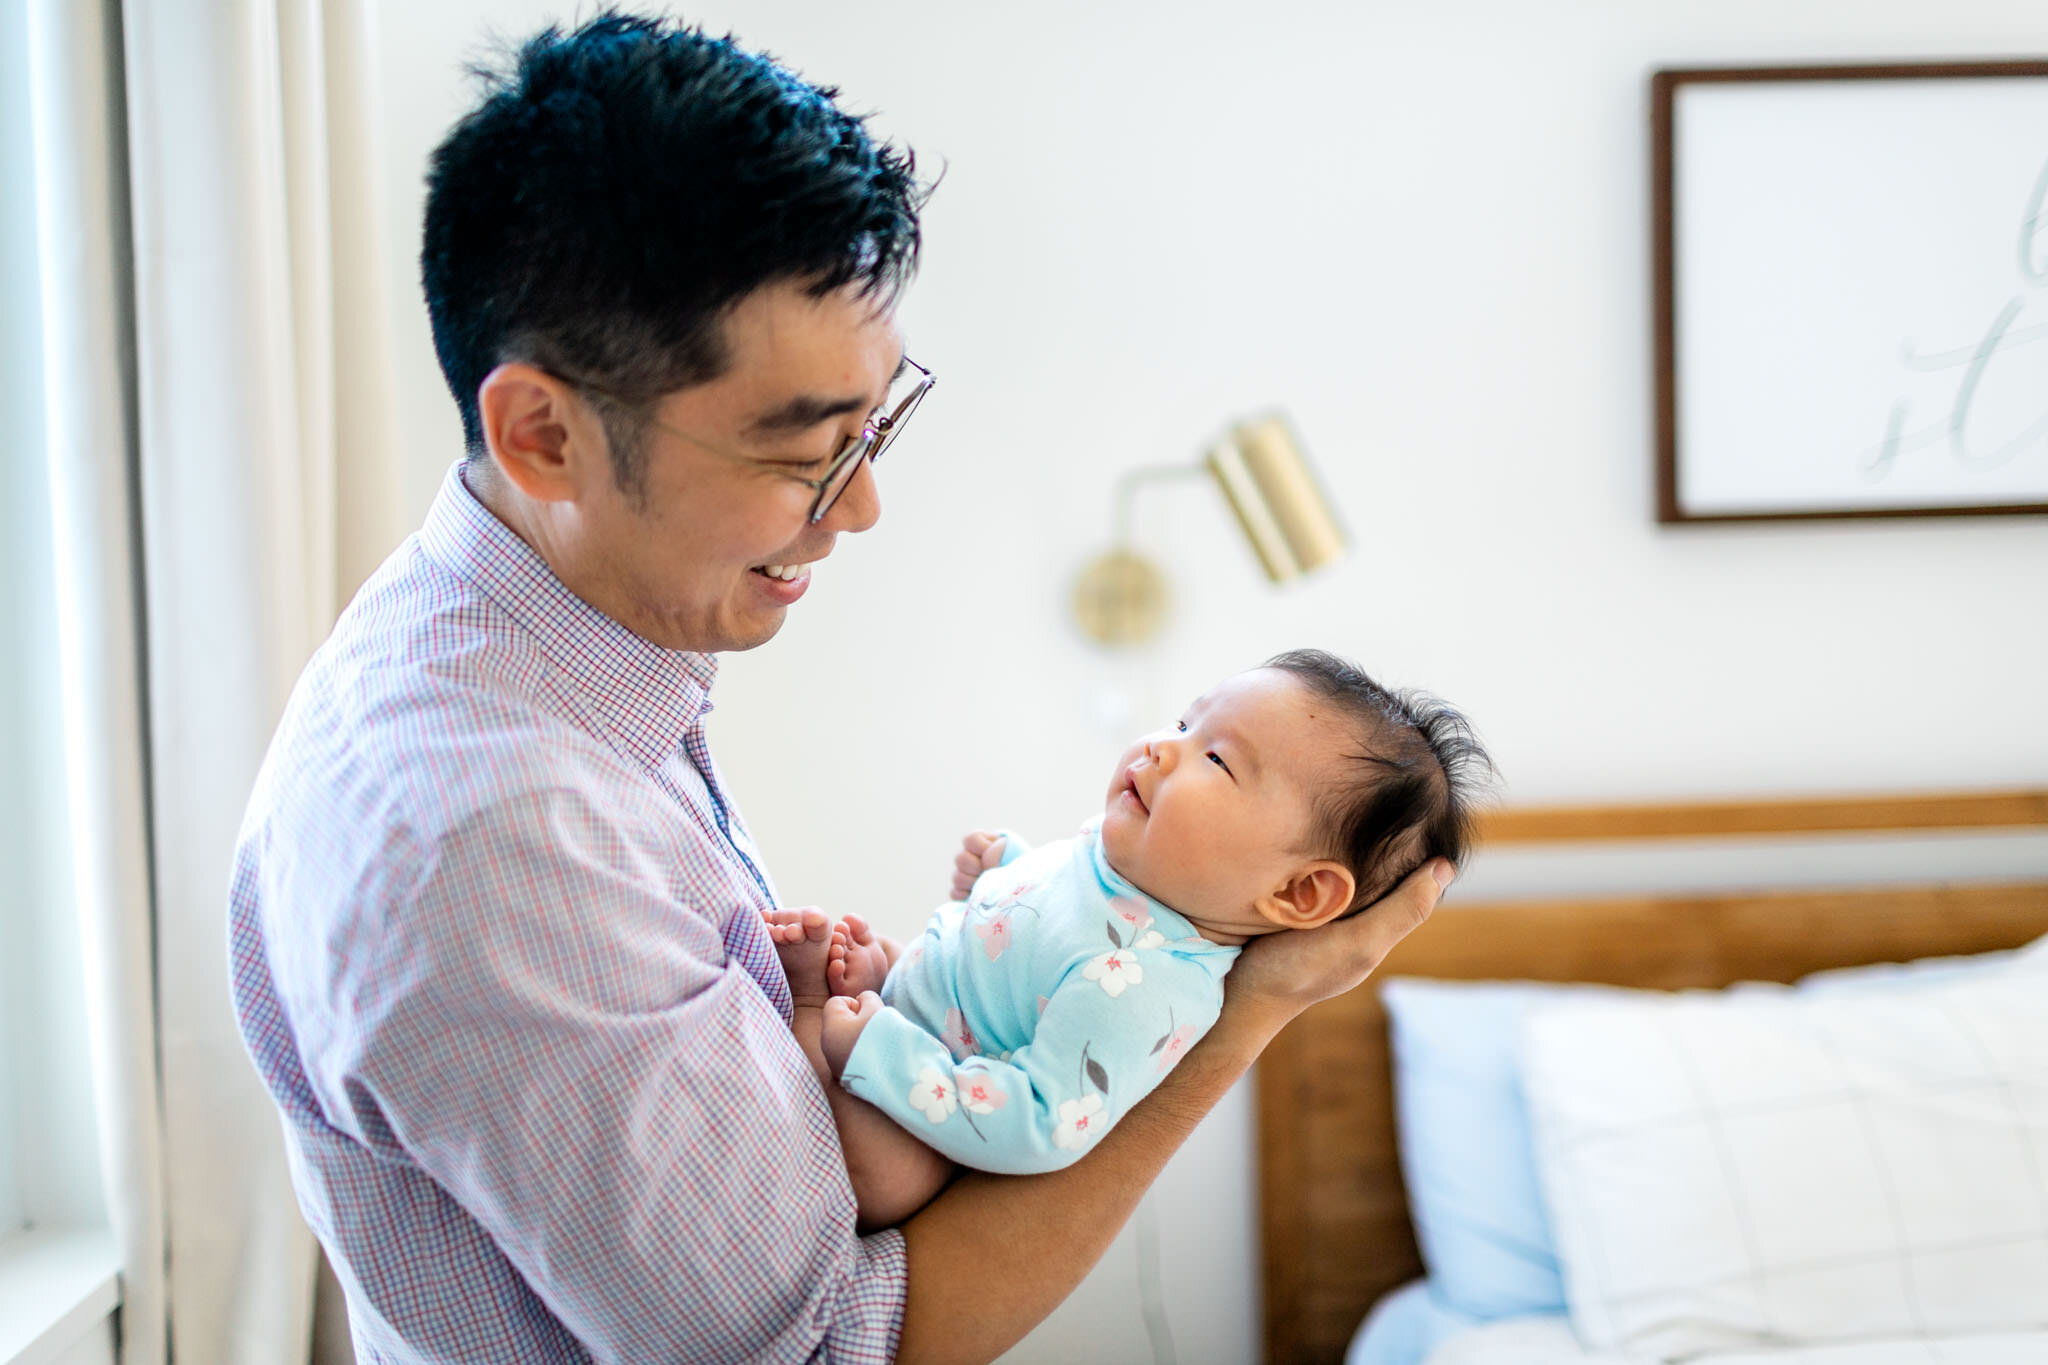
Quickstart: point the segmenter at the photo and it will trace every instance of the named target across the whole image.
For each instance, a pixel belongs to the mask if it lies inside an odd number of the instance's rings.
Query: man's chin
[[[788,613],[787,608],[777,608],[768,613],[752,612],[744,622],[736,623],[728,633],[728,643],[723,644],[717,652],[739,652],[753,649],[765,644],[774,638],[784,626]]]
[[[694,627],[676,623],[656,634],[644,629],[635,632],[664,649],[707,654],[746,651],[767,643],[781,630],[787,615],[786,609],[778,608],[771,612],[757,610],[700,620]]]

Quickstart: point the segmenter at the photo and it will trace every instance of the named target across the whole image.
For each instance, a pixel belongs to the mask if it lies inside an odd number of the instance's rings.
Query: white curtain
[[[295,676],[347,596],[401,535],[390,367],[372,160],[369,0],[33,0],[39,212],[45,242],[69,242],[43,274],[51,448],[65,622],[66,738],[93,985],[94,1041],[105,1176],[123,1256],[123,1361],[287,1363],[307,1359],[317,1259],[289,1188],[277,1118],[245,1055],[232,1019],[226,970],[225,903],[230,853],[253,776]]]
[[[163,1139],[158,1085],[143,725],[134,479],[132,344],[118,24],[100,3],[36,0],[27,14],[43,370],[44,433],[50,486],[70,850],[83,956],[102,1179],[122,1269],[123,1325],[130,1362],[162,1362],[165,1331],[165,1258]]]

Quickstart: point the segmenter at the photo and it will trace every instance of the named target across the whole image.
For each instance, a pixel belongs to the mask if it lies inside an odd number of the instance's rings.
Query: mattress
[[[1874,1340],[1692,1356],[1689,1365],[2040,1365],[2048,1360],[2048,1331],[2037,1332],[1977,1334],[1915,1340]],[[1564,1318],[1546,1316],[1506,1320],[1462,1330],[1435,1347],[1423,1365],[1642,1365],[1618,1354],[1582,1349]]]
[[[1558,1314],[1518,1317],[1482,1324],[1443,1305],[1424,1280],[1414,1281],[1384,1298],[1355,1335],[1346,1356],[1346,1365],[1644,1365],[1617,1353],[1588,1350],[1579,1344],[1565,1316]],[[1694,1356],[1688,1365],[2044,1365],[2048,1360],[2048,1330],[2039,1331],[1957,1335],[1921,1340],[1873,1340]]]

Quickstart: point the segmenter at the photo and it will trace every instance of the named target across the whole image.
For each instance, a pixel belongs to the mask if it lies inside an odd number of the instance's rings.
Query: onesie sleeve
[[[971,1055],[957,1059],[946,1043],[889,1006],[868,1023],[842,1071],[841,1084],[850,1092],[881,1109],[920,1140],[961,1165],[1002,1174],[1028,1174],[1060,1169],[1074,1162],[1162,1079],[1188,1047],[1213,1025],[1221,1008],[1221,980],[1202,964],[1163,950],[1115,947],[1070,969],[1045,1003],[1032,1041],[1002,1059]]]

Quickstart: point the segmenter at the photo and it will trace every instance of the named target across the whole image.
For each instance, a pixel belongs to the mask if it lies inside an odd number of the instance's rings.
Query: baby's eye
[[[1231,773],[1227,764],[1216,752],[1212,751],[1206,754],[1206,757],[1217,766],[1222,769],[1227,773]]]
[[[1187,731],[1187,723],[1183,720],[1177,722],[1177,731],[1184,733]]]

